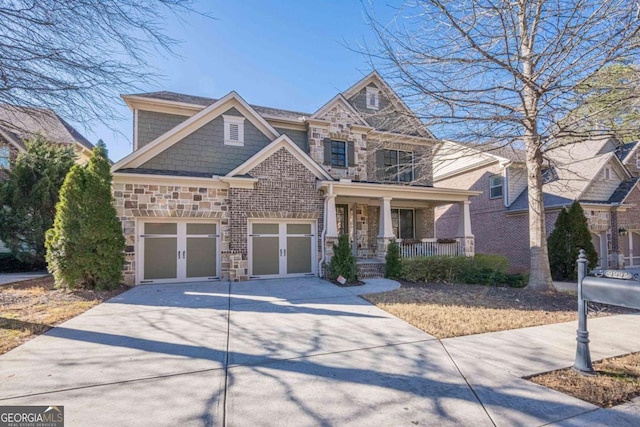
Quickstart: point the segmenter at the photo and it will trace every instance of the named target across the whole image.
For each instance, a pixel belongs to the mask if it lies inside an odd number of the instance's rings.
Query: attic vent
[[[223,115],[224,123],[224,145],[243,146],[244,144],[244,117],[236,116]]]
[[[369,109],[373,109],[377,110],[379,107],[379,89],[369,86],[367,87],[366,88],[366,107]]]

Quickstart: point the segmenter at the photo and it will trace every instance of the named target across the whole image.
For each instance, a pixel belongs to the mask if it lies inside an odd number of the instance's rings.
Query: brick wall
[[[254,189],[242,189],[234,188],[230,189],[230,250],[240,255],[246,265],[247,259],[247,219],[252,218],[289,218],[312,219],[316,220],[317,237],[322,234],[324,200],[316,186],[316,177],[283,147],[248,173],[259,180]],[[320,255],[320,239],[318,238],[318,258]]]

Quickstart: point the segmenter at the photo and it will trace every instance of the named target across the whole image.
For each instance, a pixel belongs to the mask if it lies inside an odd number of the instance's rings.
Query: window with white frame
[[[413,152],[394,150],[383,150],[383,162],[382,166],[384,169],[384,181],[411,182],[414,180],[414,165]]]
[[[504,179],[502,175],[494,175],[489,178],[490,188],[490,198],[492,199],[499,198],[503,196],[503,187]]]
[[[245,117],[223,115],[224,123],[224,145],[244,146],[244,125]]]
[[[415,220],[414,209],[392,209],[391,210],[392,227],[395,236],[400,239],[415,239]]]
[[[366,88],[366,105],[368,109],[373,109],[377,110],[379,107],[379,89],[369,86],[367,87]]]
[[[10,167],[10,151],[9,147],[4,146],[6,147],[0,147],[0,168],[9,169]]]

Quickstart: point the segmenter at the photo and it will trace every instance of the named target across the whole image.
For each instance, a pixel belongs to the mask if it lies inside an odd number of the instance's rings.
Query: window
[[[608,166],[606,167],[605,167],[603,171],[603,175],[605,180],[609,180],[612,179],[612,171],[610,167]]]
[[[9,147],[0,147],[0,168],[10,169],[10,151]]]
[[[391,215],[393,231],[395,236],[400,239],[415,239],[414,209],[391,209]]]
[[[368,109],[373,109],[377,110],[379,107],[379,89],[370,86],[366,88],[366,105]]]
[[[385,181],[408,182],[413,181],[414,177],[413,152],[393,150],[383,150],[382,157],[383,178]]]
[[[499,175],[495,175],[490,177],[490,199],[499,198],[503,196],[503,176]]]
[[[636,163],[636,167],[639,168],[640,168],[640,153],[637,154]]]
[[[348,205],[336,205],[336,210],[337,230],[339,235],[348,234]]]
[[[331,141],[331,160],[330,164],[333,166],[342,167],[346,167],[346,143],[343,141]]]
[[[224,123],[224,145],[243,146],[244,144],[244,117],[223,115]]]

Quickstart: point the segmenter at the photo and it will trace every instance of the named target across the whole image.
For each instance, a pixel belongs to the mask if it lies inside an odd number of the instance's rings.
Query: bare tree
[[[170,54],[176,41],[166,34],[165,28],[168,18],[181,19],[186,13],[199,13],[192,8],[193,0],[5,0],[0,2],[0,103],[24,107],[44,107],[53,109],[62,116],[77,122],[89,122],[96,119],[107,121],[114,118],[110,105],[120,93],[134,90],[144,84],[153,81],[158,75],[157,70],[150,69],[148,60],[150,52]]]
[[[368,8],[369,21],[377,37],[379,47],[367,49],[372,63],[397,89],[402,98],[416,111],[422,121],[440,137],[492,147],[517,146],[526,150],[531,260],[530,288],[548,289],[552,286],[546,240],[542,184],[543,151],[554,139],[573,129],[569,126],[559,126],[560,121],[578,106],[580,99],[575,96],[577,86],[609,64],[636,60],[640,51],[637,38],[639,26],[637,4],[627,0],[521,0],[503,1],[481,0],[411,0],[404,3],[390,24],[377,20],[372,7]]]

